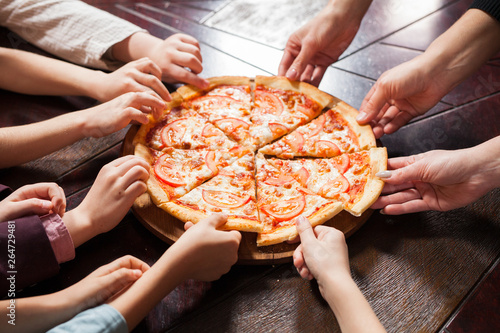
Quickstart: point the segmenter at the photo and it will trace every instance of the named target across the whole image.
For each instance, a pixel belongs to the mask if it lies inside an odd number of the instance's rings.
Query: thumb
[[[217,213],[216,214],[212,214],[206,218],[197,223],[200,224],[205,224],[214,228],[218,228],[222,226],[226,223],[227,219],[227,217],[225,214]]]
[[[50,212],[53,207],[52,202],[48,200],[44,200],[36,198],[31,198],[33,199],[23,200],[15,203],[15,209],[16,213],[20,216],[24,216],[32,214],[40,215],[44,215]]]
[[[422,181],[423,179],[422,166],[418,163],[414,163],[398,169],[392,170],[383,171],[376,174],[376,176],[382,178],[386,183],[396,185],[401,184],[412,181]]]
[[[360,108],[359,113],[356,119],[361,125],[366,124],[375,119],[380,111],[384,106],[387,102],[387,97],[384,92],[377,83],[375,83],[363,100]]]
[[[303,244],[316,240],[316,237],[313,230],[311,225],[308,219],[307,219],[302,215],[297,218],[296,223],[296,227],[298,232],[300,236],[301,242]]]
[[[291,80],[299,80],[302,74],[309,63],[310,60],[313,56],[315,52],[312,47],[307,45],[303,45],[299,53],[286,73],[286,77]]]

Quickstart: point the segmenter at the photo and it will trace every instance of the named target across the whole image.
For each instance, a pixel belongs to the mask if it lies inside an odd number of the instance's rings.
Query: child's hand
[[[78,111],[82,116],[83,129],[82,132],[86,137],[102,137],[123,129],[132,121],[144,124],[148,123],[147,113],[152,113],[155,118],[159,117],[162,111],[165,107],[165,102],[158,97],[154,92],[136,92],[134,93],[127,93],[116,98],[108,102],[89,109]]]
[[[123,94],[130,92],[143,92],[154,91],[161,98],[166,101],[170,101],[171,97],[167,89],[161,81],[162,75],[161,69],[152,61],[148,58],[143,58],[127,64],[115,71],[108,74],[102,73],[102,77],[96,82],[95,97],[102,102],[107,102]]]
[[[27,185],[20,188],[15,191],[6,198],[0,202],[0,221],[6,221],[33,214],[41,216],[50,213],[54,213],[58,214],[62,217],[64,215],[66,207],[66,199],[63,189],[54,183],[39,183],[37,184]]]
[[[143,159],[136,156],[128,155],[117,159],[109,163],[102,168],[88,194],[79,206],[68,212],[63,220],[71,235],[74,243],[76,247],[98,234],[106,232],[115,227],[123,218],[129,210],[136,198],[147,190],[146,182],[149,177],[149,164]]]
[[[97,269],[82,280],[75,284],[59,292],[63,298],[68,299],[69,306],[73,306],[77,313],[89,308],[96,306],[105,302],[120,291],[141,277],[143,273],[149,269],[148,265],[142,261],[132,256],[127,255]]]
[[[149,57],[161,68],[163,75],[163,81],[170,83],[182,82],[194,85],[199,88],[206,88],[208,85],[208,81],[198,76],[203,69],[199,43],[195,38],[184,34],[175,34],[168,38],[151,50]]]
[[[215,230],[220,227],[227,221],[227,217],[222,214],[214,214],[202,220],[195,225],[189,222],[184,226],[187,230],[169,250],[172,256],[178,256],[180,268],[185,271],[183,275],[184,279],[193,279],[207,281],[212,281],[218,279],[222,275],[228,272],[230,268],[238,259],[238,249],[241,239],[241,234],[237,231],[225,231]]]
[[[350,272],[347,247],[343,233],[335,228],[320,225],[312,228],[309,221],[305,217],[301,216],[297,219],[297,229],[300,235],[301,243],[295,251],[293,257],[294,263],[301,277],[309,279],[316,278],[320,284],[326,277],[331,278],[337,275],[347,275],[350,279]]]

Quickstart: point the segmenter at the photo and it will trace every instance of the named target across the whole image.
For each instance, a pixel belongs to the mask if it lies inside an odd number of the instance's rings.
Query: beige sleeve
[[[114,69],[123,64],[109,58],[111,46],[140,31],[146,32],[139,27],[118,17],[77,0],[0,0],[0,25],[9,29],[27,41],[54,55],[77,64],[103,69]],[[13,48],[18,48],[22,40],[13,34],[8,36]]]

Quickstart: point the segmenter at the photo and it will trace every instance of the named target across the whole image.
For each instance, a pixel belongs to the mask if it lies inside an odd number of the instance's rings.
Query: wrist
[[[76,248],[92,238],[97,235],[94,229],[90,220],[84,212],[80,213],[80,206],[66,213],[63,218],[64,223],[73,241],[74,246]]]
[[[111,50],[113,58],[119,61],[124,62],[128,62],[132,61],[137,60],[144,57],[148,57],[151,50],[157,45],[159,41],[161,42],[162,40],[146,32],[137,32],[120,42],[113,45]]]
[[[373,0],[354,0],[355,4],[353,4],[353,0],[330,0],[326,7],[321,12],[330,20],[326,22],[337,22],[335,21],[354,23],[359,26],[362,20],[372,1]]]

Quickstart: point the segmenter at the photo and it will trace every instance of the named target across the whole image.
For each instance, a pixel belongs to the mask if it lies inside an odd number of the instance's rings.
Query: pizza
[[[148,192],[155,205],[182,221],[195,223],[215,212],[225,213],[229,218],[223,229],[257,233],[256,246],[268,246],[297,238],[295,219],[301,215],[308,218],[313,226],[325,223],[344,209],[356,217],[362,215],[380,195],[384,184],[375,174],[388,168],[386,149],[377,147],[370,125],[361,126],[355,120],[358,111],[340,100],[304,82],[291,81],[283,77],[258,76],[254,78],[231,76],[211,78],[209,87],[201,89],[188,85],[177,88],[159,120],[150,115],[148,124],[142,125],[133,139],[135,154],[146,159],[150,166],[150,176],[147,182]]]

